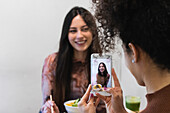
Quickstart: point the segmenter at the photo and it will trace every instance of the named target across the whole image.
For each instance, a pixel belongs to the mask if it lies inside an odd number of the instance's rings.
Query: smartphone
[[[104,54],[100,55],[97,53],[95,53],[91,55],[91,83],[92,87],[91,94],[92,92],[94,96],[96,96],[95,94],[96,92],[104,96],[109,96],[112,94],[107,93],[106,90],[107,88],[111,88],[112,86],[112,78],[111,74],[112,62],[112,56],[108,54]]]

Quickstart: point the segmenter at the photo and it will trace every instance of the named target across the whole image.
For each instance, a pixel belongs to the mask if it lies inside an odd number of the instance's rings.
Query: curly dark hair
[[[103,33],[105,37],[108,37],[109,37],[111,41],[115,39],[115,36],[119,36],[126,48],[129,50],[128,43],[132,43],[140,48],[147,53],[160,68],[170,70],[170,54],[168,54],[170,50],[170,0],[92,0],[93,2],[93,7],[95,10],[95,16],[98,20],[99,24],[100,24],[99,29],[103,29]],[[108,38],[107,39],[104,40],[108,40]]]

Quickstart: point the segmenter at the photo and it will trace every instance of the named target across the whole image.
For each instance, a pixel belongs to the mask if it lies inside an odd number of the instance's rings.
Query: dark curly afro
[[[103,47],[112,47],[113,43],[112,45],[110,45],[117,35],[118,35],[125,45],[128,51],[128,43],[132,42],[135,46],[136,45],[146,52],[153,60],[156,64],[162,68],[170,69],[170,54],[168,54],[170,51],[170,0],[92,0],[93,4],[93,8],[95,9],[95,16],[97,19],[99,23],[99,28],[102,33],[103,37],[102,41],[104,42]],[[111,49],[113,48],[108,48]]]

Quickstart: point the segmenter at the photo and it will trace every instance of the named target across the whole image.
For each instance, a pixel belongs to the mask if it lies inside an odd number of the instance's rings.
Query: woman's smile
[[[86,40],[82,40],[80,41],[76,41],[74,42],[79,45],[83,45],[88,41]]]

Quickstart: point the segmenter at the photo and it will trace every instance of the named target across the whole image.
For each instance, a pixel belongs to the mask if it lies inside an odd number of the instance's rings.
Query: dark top
[[[146,95],[147,101],[148,103],[146,108],[142,111],[139,113],[170,113],[170,84],[165,87],[155,92],[156,93],[148,94]]]
[[[102,76],[101,76],[97,74],[96,76],[97,80],[97,82],[96,80],[97,84],[101,84],[103,88],[104,87],[107,87],[108,82],[110,77],[110,75],[108,73],[106,77]]]

